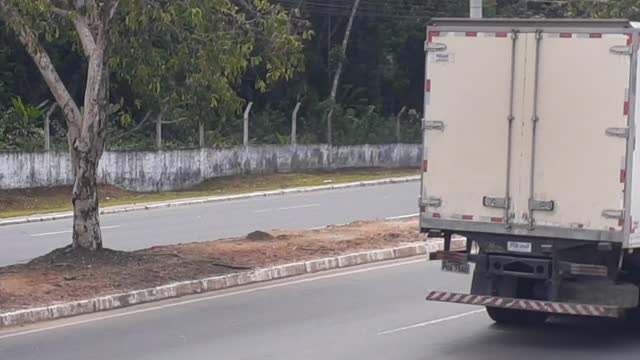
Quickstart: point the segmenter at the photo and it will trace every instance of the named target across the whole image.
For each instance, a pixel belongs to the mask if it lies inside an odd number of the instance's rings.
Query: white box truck
[[[493,321],[507,323],[528,323],[544,321],[552,314],[587,316],[619,317],[638,307],[640,278],[640,231],[636,232],[640,211],[640,149],[636,148],[638,105],[637,97],[639,25],[625,20],[436,19],[427,27],[424,129],[424,152],[420,201],[420,227],[430,237],[444,237],[445,249],[437,254],[445,271],[470,273],[470,262],[475,264],[471,289],[467,294],[431,290],[426,300],[486,306]],[[466,247],[463,251],[451,249],[451,236],[467,238]]]

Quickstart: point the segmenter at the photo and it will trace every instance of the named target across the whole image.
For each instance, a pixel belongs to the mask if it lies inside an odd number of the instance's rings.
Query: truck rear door
[[[605,34],[593,32],[558,32],[547,31],[536,34],[524,34],[529,77],[526,82],[525,109],[530,111],[522,119],[522,167],[519,171],[520,181],[518,188],[522,190],[515,204],[514,223],[538,227],[545,226],[575,230],[579,229],[599,231],[621,231],[624,221],[624,191],[626,175],[627,127],[629,108],[630,56],[625,52],[630,38],[624,34]]]
[[[616,33],[587,28],[504,30],[493,27],[489,30],[467,28],[457,31],[430,30],[428,35],[425,116],[425,147],[421,201],[423,227],[453,230],[592,240],[622,240],[625,228],[625,192],[628,145],[628,129],[631,58],[629,48],[631,36],[618,29]]]
[[[429,35],[430,43],[440,50],[428,52],[425,111],[425,154],[423,168],[425,175],[423,181],[423,202],[429,204],[430,216],[436,219],[500,223],[504,221],[505,211],[497,207],[483,207],[483,197],[504,197],[506,187],[509,103],[511,84],[512,41],[509,33],[445,32],[432,31]]]

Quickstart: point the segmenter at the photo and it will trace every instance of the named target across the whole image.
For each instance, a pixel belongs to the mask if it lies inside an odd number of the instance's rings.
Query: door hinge
[[[624,219],[625,215],[625,211],[623,210],[617,210],[607,209],[602,211],[602,215],[604,218],[613,219],[617,219],[619,220]]]
[[[507,201],[505,198],[493,197],[486,196],[484,197],[483,198],[483,206],[487,207],[496,208],[501,208],[503,209],[507,207]]]
[[[627,138],[629,134],[629,129],[625,127],[612,127],[606,129],[606,135],[610,136],[623,138]]]
[[[529,206],[530,210],[543,211],[553,211],[555,207],[555,204],[553,200],[547,201],[539,200],[535,200],[531,199],[530,201],[529,199]]]
[[[427,130],[436,130],[443,131],[444,129],[444,122],[442,121],[425,121],[424,126],[426,131]]]
[[[424,206],[437,208],[441,206],[442,205],[442,201],[440,198],[434,197],[428,197],[423,203]]]
[[[610,49],[610,53],[616,55],[631,55],[632,53],[632,51],[631,46],[617,45],[619,46],[612,46]]]
[[[425,52],[438,52],[445,51],[447,48],[446,44],[440,43],[435,43],[425,42],[425,44],[424,48]]]

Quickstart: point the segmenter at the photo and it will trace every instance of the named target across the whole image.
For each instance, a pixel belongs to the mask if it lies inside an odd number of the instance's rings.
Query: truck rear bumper
[[[422,212],[420,218],[420,224],[423,232],[430,230],[439,230],[443,232],[466,234],[467,233],[476,233],[530,237],[553,239],[582,240],[591,241],[602,241],[616,243],[623,243],[625,238],[623,231],[610,231],[589,229],[556,227],[539,225],[532,229],[525,225],[512,224],[510,227],[505,227],[504,223],[494,223],[486,221],[476,221],[474,216],[467,217],[469,220],[451,219],[443,218],[444,214],[439,214],[434,218],[434,214]]]
[[[507,308],[517,310],[534,311],[555,314],[580,316],[601,317],[618,318],[621,314],[621,308],[614,306],[583,304],[555,302],[535,300],[509,298],[505,297],[474,295],[450,292],[432,291],[427,294],[426,299],[428,301],[446,302],[473,305],[492,307]]]

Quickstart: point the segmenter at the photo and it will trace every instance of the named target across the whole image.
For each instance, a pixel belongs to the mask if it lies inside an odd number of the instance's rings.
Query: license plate
[[[441,267],[442,271],[457,273],[465,274],[469,274],[470,272],[470,264],[468,263],[456,263],[444,260],[442,261],[442,265]]]
[[[511,241],[507,242],[507,250],[511,252],[527,253],[531,253],[532,251],[532,244],[527,242],[514,242]]]

